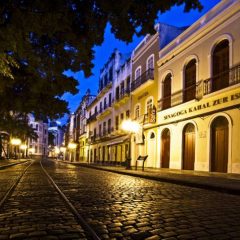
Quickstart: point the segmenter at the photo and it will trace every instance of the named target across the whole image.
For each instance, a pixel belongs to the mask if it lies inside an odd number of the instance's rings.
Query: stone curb
[[[15,165],[22,164],[29,161],[30,160],[26,160],[26,161],[19,162],[17,163],[13,163],[5,165],[0,166],[0,169],[4,169]]]
[[[131,172],[131,170],[124,170],[124,171],[113,169],[108,169],[101,167],[96,166],[70,162],[66,161],[61,161],[61,162],[83,167],[110,172],[136,177],[144,178],[145,179],[158,181],[170,183],[180,185],[198,188],[224,193],[236,195],[240,195],[240,180],[239,183],[239,189],[237,186],[236,188],[228,186],[224,186],[220,184],[216,184],[198,181],[197,179],[193,180],[182,179],[178,179],[171,177],[158,176],[148,175],[140,174],[142,173]]]

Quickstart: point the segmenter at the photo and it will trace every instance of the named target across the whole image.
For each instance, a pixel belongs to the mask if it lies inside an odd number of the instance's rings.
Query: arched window
[[[196,93],[196,59],[192,59],[185,67],[184,78],[184,91],[183,96],[184,102],[191,101],[189,100],[195,99]]]
[[[146,103],[146,108],[147,114],[150,112],[153,107],[153,99],[151,98],[149,98]]]
[[[140,107],[138,104],[135,108],[135,119],[138,119],[140,115]]]
[[[166,109],[171,107],[171,84],[172,76],[170,72],[165,78],[163,82],[163,92],[162,97],[163,95],[162,102],[162,110]]]
[[[135,80],[139,78],[141,75],[141,67],[140,66],[136,69],[135,74]]]
[[[147,60],[147,70],[152,69],[154,69],[154,55],[151,55]]]
[[[213,52],[212,57],[212,92],[222,89],[228,86],[229,84],[229,41],[225,39],[216,45]]]

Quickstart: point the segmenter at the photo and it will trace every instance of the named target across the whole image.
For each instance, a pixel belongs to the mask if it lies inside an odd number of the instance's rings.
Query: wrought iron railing
[[[136,79],[137,80],[132,81],[131,86],[131,91],[133,91],[144,83],[148,81],[149,80],[154,80],[154,69],[148,69],[148,70],[141,75],[141,76]]]
[[[119,101],[120,100],[126,96],[129,96],[130,92],[130,88],[125,88],[127,89],[122,89],[119,94],[115,97],[115,102]]]
[[[237,65],[230,69],[212,77],[203,81],[203,93],[204,95],[220,90],[233,85],[240,83],[240,65]]]

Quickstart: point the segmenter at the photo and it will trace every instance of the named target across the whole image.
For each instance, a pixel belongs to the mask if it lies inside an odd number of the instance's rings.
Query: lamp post
[[[132,134],[136,133],[140,130],[140,126],[138,122],[130,120],[127,120],[123,121],[121,126],[122,130],[123,130],[129,133],[129,139],[130,137],[129,146],[126,162],[126,169],[131,169],[131,142]]]
[[[20,150],[24,151],[23,152],[23,158],[26,156],[26,152],[27,146],[26,144],[21,144],[20,146]]]
[[[76,150],[77,144],[76,143],[72,143],[72,142],[68,144],[68,148],[70,151],[70,162],[72,159],[72,151],[74,154],[73,161],[75,161],[76,155]]]
[[[21,143],[21,140],[17,138],[12,138],[11,141],[11,143],[14,147],[14,151],[15,159],[17,159],[17,145],[18,147]]]

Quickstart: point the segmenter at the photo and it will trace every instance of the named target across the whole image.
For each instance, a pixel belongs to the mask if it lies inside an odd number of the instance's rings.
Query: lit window
[[[150,69],[154,69],[154,56],[152,55],[149,59],[148,57],[147,64],[147,70]]]
[[[141,75],[141,67],[138,67],[135,72],[135,79],[138,79]]]
[[[140,114],[140,107],[138,104],[135,109],[135,117],[136,119],[139,118]]]

